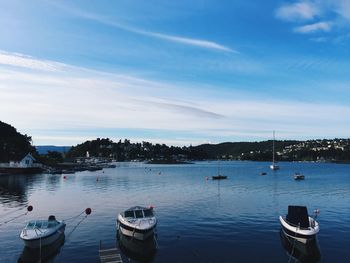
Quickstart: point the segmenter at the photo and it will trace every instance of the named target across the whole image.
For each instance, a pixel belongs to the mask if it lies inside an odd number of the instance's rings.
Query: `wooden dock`
[[[101,242],[100,243],[99,253],[100,261],[102,263],[123,263],[123,261],[118,249],[116,248],[102,249]]]

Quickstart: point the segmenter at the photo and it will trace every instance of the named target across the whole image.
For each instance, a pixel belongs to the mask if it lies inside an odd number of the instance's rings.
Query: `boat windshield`
[[[125,211],[124,214],[125,218],[134,218],[135,216],[134,215],[134,211]]]
[[[56,226],[56,225],[60,223],[56,221],[39,220],[35,220],[37,221],[31,221],[27,223],[26,229],[35,229],[39,228],[43,229],[46,228],[51,228]]]
[[[135,214],[136,218],[143,218],[143,215],[142,210],[135,210]]]
[[[145,218],[146,217],[153,217],[153,210],[151,209],[145,209],[147,210],[143,210]]]

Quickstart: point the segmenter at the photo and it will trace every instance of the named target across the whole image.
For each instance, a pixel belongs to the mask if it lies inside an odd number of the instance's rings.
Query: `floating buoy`
[[[63,176],[63,179],[67,179],[67,177],[65,176]]]
[[[29,205],[27,208],[27,211],[30,212],[33,210],[33,206]]]
[[[86,208],[85,211],[86,215],[90,215],[92,211],[91,208]]]

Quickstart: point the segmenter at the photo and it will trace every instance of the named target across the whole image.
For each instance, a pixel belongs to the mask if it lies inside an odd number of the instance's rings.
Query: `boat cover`
[[[288,222],[296,226],[298,226],[298,225],[302,228],[306,228],[310,227],[309,222],[309,218],[307,208],[304,206],[288,206],[288,213],[286,219]]]

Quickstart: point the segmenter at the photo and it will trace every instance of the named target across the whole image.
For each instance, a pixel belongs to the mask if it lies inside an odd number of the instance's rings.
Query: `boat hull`
[[[300,242],[305,244],[312,240],[316,239],[316,235],[319,231],[319,227],[317,222],[315,220],[315,227],[310,227],[306,229],[300,229],[299,227],[293,226],[287,223],[284,218],[280,216],[280,221],[284,234],[288,237],[293,238]],[[310,218],[309,218],[309,220],[314,220]]]
[[[227,179],[227,176],[223,176],[220,175],[216,176],[212,176],[213,181],[214,180],[218,180]]]
[[[64,236],[65,224],[63,224],[58,230],[47,236],[41,238],[31,239],[26,239],[22,238],[26,247],[31,248],[38,248],[51,245],[59,239],[60,239],[63,234]]]
[[[117,230],[119,230],[123,235],[134,238],[138,240],[146,240],[152,236],[154,236],[155,232],[156,225],[148,229],[140,229],[134,228],[130,226],[123,224],[119,219],[117,222]]]
[[[279,170],[280,169],[278,165],[274,164],[271,164],[270,167],[271,170]]]

